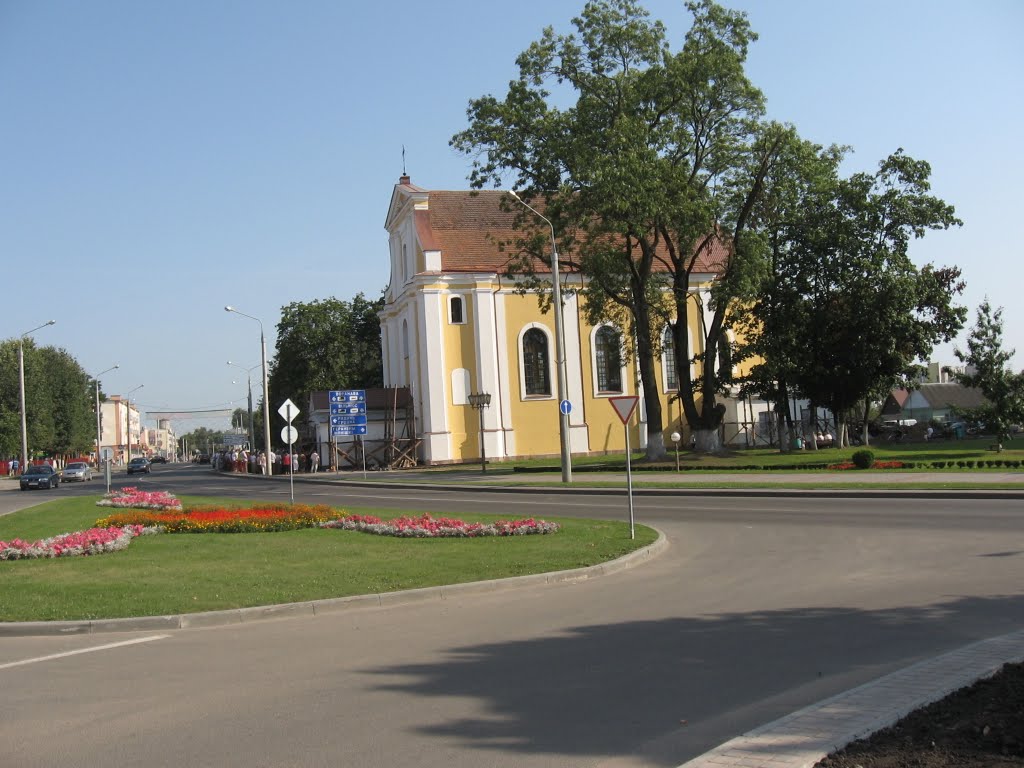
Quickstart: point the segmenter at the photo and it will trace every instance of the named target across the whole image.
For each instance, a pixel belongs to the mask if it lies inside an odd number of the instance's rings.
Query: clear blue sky
[[[583,0],[390,2],[218,0],[162,3],[133,0],[0,0],[0,254],[4,270],[0,338],[14,337],[52,318],[58,323],[35,334],[38,343],[66,347],[91,374],[120,363],[103,381],[112,395],[145,384],[136,395],[144,410],[245,406],[244,373],[225,364],[228,359],[250,366],[260,362],[259,329],[255,322],[223,312],[228,303],[264,321],[271,352],[282,305],[326,297],[378,296],[389,280],[385,216],[391,190],[402,170],[402,145],[412,182],[431,189],[465,189],[469,162],[448,147],[449,138],[464,127],[467,100],[488,93],[503,95],[517,56],[549,24],[564,30]],[[794,123],[807,139],[853,146],[849,170],[869,170],[897,147],[932,163],[934,192],[955,205],[965,227],[931,235],[913,247],[914,261],[962,266],[971,318],[984,296],[1005,309],[1005,340],[1024,364],[1024,269],[1018,232],[1024,105],[1024,4],[1016,0],[982,0],[972,5],[946,0],[823,2],[819,0],[737,0],[726,5],[747,11],[761,38],[751,51],[748,74],[766,94],[772,118]],[[680,43],[689,19],[681,0],[648,0],[646,6]],[[943,363],[955,362],[949,345],[934,356]],[[227,421],[194,423],[220,429]]]

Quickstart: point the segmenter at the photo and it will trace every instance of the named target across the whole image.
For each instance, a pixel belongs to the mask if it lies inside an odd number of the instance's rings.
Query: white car
[[[61,474],[63,482],[79,481],[84,482],[91,481],[93,477],[93,472],[90,466],[84,462],[74,462],[66,465]]]

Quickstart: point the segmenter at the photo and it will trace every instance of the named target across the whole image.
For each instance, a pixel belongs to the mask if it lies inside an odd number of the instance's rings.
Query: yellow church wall
[[[447,285],[440,304],[441,315],[438,319],[442,333],[442,344],[444,352],[446,379],[444,383],[447,396],[447,428],[449,432],[454,460],[466,460],[478,457],[480,452],[479,418],[476,410],[467,404],[456,404],[454,400],[453,381],[452,373],[461,368],[469,371],[468,393],[479,390],[477,376],[475,328],[476,306],[468,285]],[[452,296],[458,296],[463,302],[463,323],[450,323],[450,301]]]
[[[554,317],[550,312],[543,314],[538,307],[536,295],[529,294],[521,296],[506,292],[504,296],[506,330],[504,342],[508,369],[505,382],[509,388],[510,418],[509,423],[515,426],[516,454],[524,456],[543,456],[558,455],[560,451],[558,420],[557,380],[555,366],[555,341]],[[521,386],[521,358],[520,339],[524,329],[532,324],[545,327],[549,338],[550,376],[551,396],[523,398]]]

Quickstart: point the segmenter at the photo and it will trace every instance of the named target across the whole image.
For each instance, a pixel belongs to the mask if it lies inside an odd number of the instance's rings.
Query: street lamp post
[[[480,428],[480,441],[481,463],[482,473],[486,473],[486,457],[484,437],[484,431],[483,410],[489,406],[491,398],[490,393],[472,393],[468,395],[468,399],[471,406],[478,411]]]
[[[253,406],[251,380],[251,371],[261,366],[257,365],[246,369],[245,367],[231,361],[227,361],[227,365],[236,367],[246,371],[247,375],[248,395],[248,404],[249,436],[250,450],[255,450],[254,433]]]
[[[262,321],[255,317],[241,312],[232,306],[225,306],[225,311],[235,313],[253,320],[259,323],[261,335],[261,359],[264,399],[263,409],[264,413],[264,431],[265,443],[264,454],[267,474],[271,473],[269,459],[271,451],[269,397],[266,342]]]
[[[100,381],[99,377],[108,372],[119,368],[118,363],[113,366],[105,370],[94,376],[95,388],[96,430],[96,464],[97,470],[99,470],[101,459],[101,418],[99,394]]]
[[[565,402],[567,388],[566,361],[560,281],[560,267],[554,228],[552,222],[518,196],[515,190],[510,190],[509,194],[522,205],[548,224],[550,230],[552,250],[551,268],[552,278],[552,299],[554,307],[556,346],[556,369],[559,406],[559,424],[562,479],[564,483],[572,483],[572,472],[568,412],[561,404]]]
[[[675,445],[675,452],[676,466],[677,474],[680,470],[679,457],[679,443],[681,439],[680,432],[674,431],[670,436]]]
[[[131,458],[130,453],[130,441],[131,437],[130,428],[130,414],[131,406],[130,395],[139,389],[143,388],[145,384],[141,384],[131,390],[125,395],[126,411],[126,440],[125,463],[127,465]],[[141,435],[140,437],[140,445],[141,443]]]
[[[21,423],[21,446],[22,450],[21,465],[21,473],[25,471],[28,465],[28,450],[25,393],[24,364],[24,340],[26,336],[42,328],[55,324],[56,320],[50,320],[45,323],[22,334],[19,338],[19,399]]]

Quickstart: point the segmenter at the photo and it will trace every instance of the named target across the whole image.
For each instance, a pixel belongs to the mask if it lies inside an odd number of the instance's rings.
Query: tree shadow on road
[[[479,717],[424,725],[420,732],[484,749],[596,759],[644,754],[648,764],[676,765],[752,728],[802,707],[920,660],[987,637],[1021,629],[1024,612],[1024,594],[991,598],[955,598],[938,606],[866,611],[837,607],[676,618],[620,624],[590,624],[554,636],[525,641],[451,648],[445,658],[436,664],[384,667],[366,671],[381,678],[378,688],[424,697],[469,697],[479,702]]]

